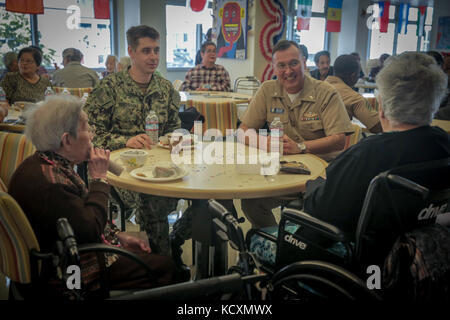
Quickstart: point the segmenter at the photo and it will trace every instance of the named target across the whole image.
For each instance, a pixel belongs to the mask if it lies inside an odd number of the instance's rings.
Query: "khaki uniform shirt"
[[[334,86],[340,95],[343,101],[351,121],[354,116],[369,129],[373,128],[379,121],[378,113],[374,110],[370,110],[370,106],[367,100],[342,81],[341,79],[335,76],[328,76],[325,81],[329,83]]]
[[[278,80],[269,80],[264,82],[252,100],[246,112],[241,120],[241,122],[250,128],[260,129],[267,121],[269,124],[278,116],[284,125],[284,133],[296,142],[300,142],[310,140],[314,140],[328,136],[341,133],[350,134],[354,131],[343,103],[338,93],[332,86],[325,82],[317,80],[305,75],[304,86],[296,100],[292,104],[287,93]],[[320,155],[323,158],[328,161],[336,156],[339,152]]]
[[[99,78],[96,72],[88,67],[82,66],[80,62],[71,61],[62,69],[56,70],[53,74],[53,82],[54,86],[58,87],[77,88],[82,88],[93,87],[99,82]]]
[[[145,133],[145,119],[151,110],[155,110],[159,118],[159,137],[180,128],[180,120],[178,115],[180,100],[179,92],[175,90],[170,82],[154,72],[145,94],[129,75],[128,69],[111,75],[102,80],[96,88],[91,92],[84,108],[88,115],[90,124],[96,126],[96,134],[94,138],[94,145],[113,150],[125,148],[127,141],[134,136]]]

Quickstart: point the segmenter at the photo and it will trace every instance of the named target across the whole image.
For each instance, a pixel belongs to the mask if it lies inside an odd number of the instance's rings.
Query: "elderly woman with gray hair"
[[[354,235],[368,186],[373,178],[380,173],[398,166],[414,163],[450,157],[450,136],[440,128],[430,126],[433,116],[446,92],[447,84],[447,77],[431,57],[421,53],[407,52],[397,56],[390,57],[375,79],[379,89],[379,115],[382,127],[383,133],[367,137],[335,158],[326,169],[326,179],[319,178],[307,183],[304,198],[304,210],[308,213],[335,225],[349,234]],[[446,180],[450,177],[441,177]]]
[[[87,115],[82,109],[82,102],[76,97],[64,95],[50,98],[27,120],[26,134],[37,149],[36,153],[28,158],[18,167],[13,176],[8,190],[25,212],[35,232],[42,251],[52,250],[58,238],[55,222],[60,218],[67,218],[73,229],[78,243],[105,243],[116,246],[121,246],[139,255],[154,272],[155,279],[150,279],[144,275],[146,271],[126,258],[110,255],[105,257],[106,270],[98,268],[101,264],[95,257],[92,265],[92,256],[82,256],[82,284],[95,286],[96,281],[91,281],[92,269],[105,273],[110,288],[148,288],[168,284],[173,281],[174,264],[169,258],[152,254],[147,242],[120,231],[107,221],[109,186],[106,177],[109,160],[109,150],[94,148],[92,144],[93,130],[89,125]],[[88,170],[90,178],[89,189],[74,169],[74,165],[88,160]],[[50,262],[43,265],[43,277],[50,281],[55,274]],[[43,289],[42,293],[52,295],[51,287]]]

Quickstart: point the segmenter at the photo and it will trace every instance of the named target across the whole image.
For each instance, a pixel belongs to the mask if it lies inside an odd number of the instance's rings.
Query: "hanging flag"
[[[198,12],[202,11],[205,7],[207,1],[205,0],[190,0],[190,7],[194,12]]]
[[[407,29],[409,12],[410,5],[408,4],[401,4],[399,8],[399,15],[398,22],[397,33],[401,34],[403,30],[404,35],[405,34],[407,33]]]
[[[416,34],[419,38],[420,37],[424,36],[424,26],[425,24],[427,7],[425,6],[419,6],[418,9],[417,28]]]
[[[312,12],[312,0],[297,0],[297,30],[309,30],[310,16],[311,18]]]
[[[44,13],[44,9],[43,0],[6,0],[6,10],[8,11],[27,14],[42,14]]]
[[[343,0],[329,0],[328,7],[327,18],[326,31],[329,32],[340,32],[341,26],[341,22],[342,4]]]
[[[110,17],[109,0],[94,0],[94,18],[97,19],[109,19]]]
[[[378,2],[378,3],[380,10],[379,24],[380,26],[380,33],[386,33],[388,32],[389,16],[389,11],[390,3],[389,1],[385,1],[383,2]]]

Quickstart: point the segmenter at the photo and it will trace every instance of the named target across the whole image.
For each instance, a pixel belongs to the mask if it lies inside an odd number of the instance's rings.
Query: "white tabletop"
[[[324,175],[327,163],[318,157],[310,154],[304,154],[284,156],[280,159],[289,161],[296,160],[305,164],[311,171],[311,175],[278,173],[277,175],[243,174],[241,169],[248,167],[237,164],[229,164],[241,152],[236,149],[237,143],[225,143],[223,148],[235,148],[234,155],[223,156],[223,164],[212,163],[191,164],[183,165],[189,173],[184,178],[169,182],[153,182],[143,181],[133,177],[125,169],[119,177],[108,171],[108,179],[111,185],[134,191],[155,195],[191,199],[238,199],[268,197],[286,195],[299,192],[304,190],[306,181]],[[172,160],[169,150],[159,147],[154,147],[149,153],[146,165],[155,165]],[[207,149],[212,147],[213,143],[202,143],[201,147],[197,145],[196,150],[202,151],[204,156]],[[111,152],[111,159],[120,165],[119,154],[126,149]],[[245,153],[248,155],[250,151],[256,152],[258,150],[244,146]],[[194,158],[195,149],[188,154]]]

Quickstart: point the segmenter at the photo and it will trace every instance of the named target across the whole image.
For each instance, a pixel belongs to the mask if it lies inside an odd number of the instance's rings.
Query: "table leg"
[[[228,251],[227,242],[217,239],[212,221],[212,216],[207,205],[207,200],[192,200],[192,210],[193,214],[192,221],[192,239],[195,253],[194,260],[196,271],[194,278],[196,280],[227,274],[226,273],[228,266]]]

